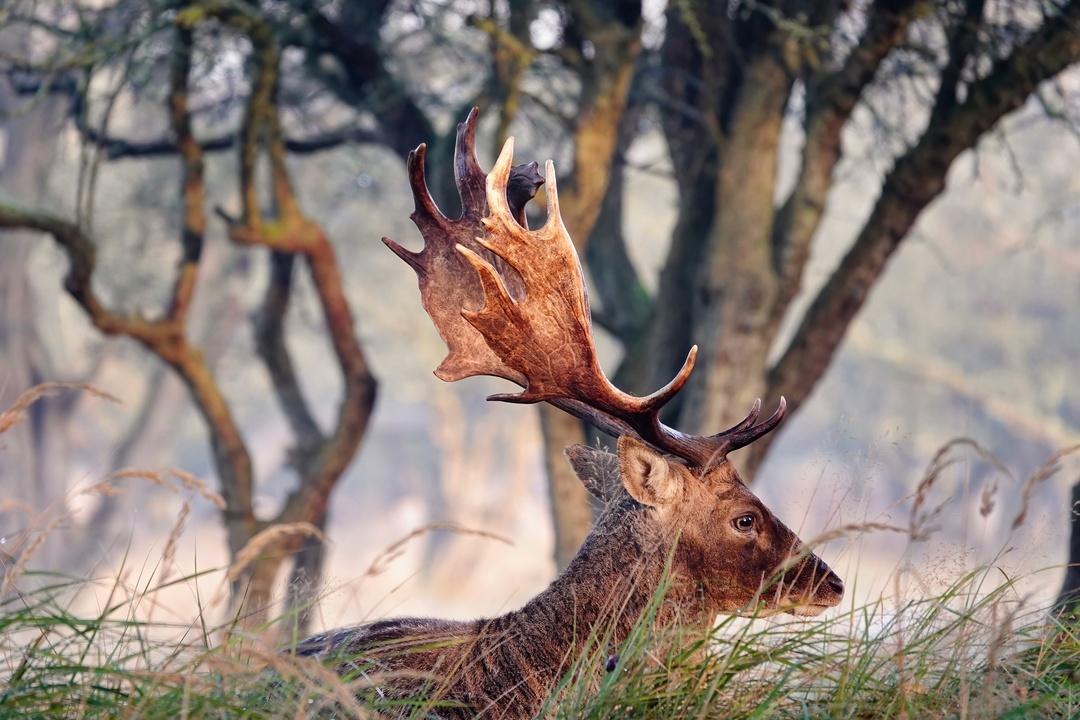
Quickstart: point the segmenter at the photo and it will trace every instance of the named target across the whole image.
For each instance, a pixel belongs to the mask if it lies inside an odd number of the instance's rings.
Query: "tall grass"
[[[769,622],[736,617],[723,618],[707,642],[660,658],[649,649],[664,644],[643,628],[613,661],[595,693],[576,693],[572,686],[555,714],[567,718],[976,718],[1077,717],[1080,711],[1079,643],[1073,628],[1060,623],[1042,609],[1025,610],[1007,582],[986,595],[977,591],[994,569],[987,566],[964,576],[939,596],[909,600],[896,607],[892,600],[883,600],[823,618]]]
[[[967,572],[930,597],[893,596],[808,619],[722,618],[708,638],[680,638],[678,629],[655,630],[647,611],[626,642],[613,649],[603,627],[554,691],[544,716],[563,718],[1080,718],[1080,639],[1076,626],[1025,602],[1015,583],[991,563]],[[377,717],[379,712],[408,717],[437,717],[440,707],[423,696],[391,704],[378,689],[387,679],[359,661],[352,676],[340,678],[311,658],[294,658],[228,624],[213,626],[202,586],[206,573],[169,578],[170,557],[187,515],[182,512],[158,561],[143,569],[122,568],[102,578],[86,579],[33,570],[28,561],[56,521],[44,518],[4,544],[0,590],[0,718],[234,718]],[[186,587],[196,604],[193,622],[163,621],[157,604],[162,591]],[[917,510],[939,469],[936,459],[915,496]],[[95,611],[77,610],[90,593],[97,599]],[[926,526],[912,514],[911,538]],[[190,490],[205,494],[205,489],[179,478]],[[296,619],[286,617],[276,621],[287,629]],[[12,420],[0,413],[0,431]]]
[[[1074,629],[1039,609],[1026,610],[1006,582],[988,594],[978,592],[993,567],[966,574],[938,597],[913,599],[898,605],[887,599],[822,618],[785,621],[724,617],[708,640],[685,643],[651,627],[647,616],[615,654],[607,654],[602,636],[566,676],[549,703],[548,715],[560,718],[1029,718],[1067,718],[1080,716],[1080,641]],[[353,677],[340,679],[310,659],[288,657],[245,637],[221,641],[217,629],[134,619],[130,606],[140,598],[123,597],[91,616],[78,616],[66,609],[85,581],[39,573],[26,573],[38,588],[5,599],[0,607],[0,717],[57,718],[226,718],[370,716],[378,709],[422,718],[439,711],[422,697],[392,706],[380,699],[378,678],[360,668]],[[191,576],[173,582],[198,583]],[[157,640],[166,631],[174,639]]]

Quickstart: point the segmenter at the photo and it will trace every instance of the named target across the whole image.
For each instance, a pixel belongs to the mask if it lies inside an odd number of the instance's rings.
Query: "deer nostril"
[[[839,595],[842,595],[844,591],[844,584],[837,574],[830,570],[825,580],[826,584],[835,592]]]

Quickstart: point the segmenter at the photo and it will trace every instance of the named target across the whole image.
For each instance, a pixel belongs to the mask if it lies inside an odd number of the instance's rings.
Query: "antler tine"
[[[426,180],[425,168],[426,144],[422,143],[408,155],[407,164],[408,175],[414,198],[414,210],[410,217],[414,222],[419,223],[421,219],[430,219],[438,221],[446,221],[446,217],[438,207],[430,193]]]
[[[465,121],[458,124],[455,142],[454,163],[455,184],[462,204],[462,214],[460,221],[478,222],[487,212],[486,174],[480,165],[476,152],[475,141],[479,109],[474,106]],[[527,227],[525,219],[525,205],[534,197],[538,187],[546,181],[537,171],[538,163],[533,162],[510,167],[505,192],[511,214],[522,227]]]
[[[481,218],[485,213],[485,198],[486,176],[476,155],[475,146],[475,138],[478,114],[478,107],[473,107],[465,121],[458,124],[455,143],[454,164],[455,182],[462,206],[462,218],[469,217]]]
[[[512,164],[515,141],[514,137],[510,135],[505,141],[497,159],[486,179],[486,188],[489,217],[483,220],[482,224],[486,227],[495,219],[506,220],[513,217],[506,194]],[[550,208],[554,187],[549,176],[547,180],[549,186],[547,189]]]
[[[656,414],[680,391],[689,377],[695,365],[698,348],[695,344],[691,349],[679,372],[668,384],[651,394],[641,398],[643,407],[649,414]]]
[[[731,428],[712,437],[724,437],[743,430],[752,426],[760,414],[762,403],[761,398],[756,398],[750,411],[741,421]]]
[[[761,399],[756,400],[749,414],[741,422],[729,429],[708,438],[708,440],[717,444],[718,452],[723,455],[740,448],[744,447],[777,427],[786,414],[787,405],[786,398],[781,396],[777,409],[767,420],[755,425],[754,423],[760,413]]]
[[[414,199],[414,210],[410,217],[423,233],[438,227],[447,220],[434,201],[427,186],[425,174],[425,164],[426,144],[421,144],[409,153],[407,161],[408,176]],[[390,238],[383,237],[382,241],[397,255],[412,267],[419,275],[423,275],[425,271],[423,252],[418,253],[408,250]]]
[[[557,180],[553,161],[549,159],[545,165],[545,175],[547,187],[547,217],[544,229],[550,232],[561,231],[566,232],[565,227],[562,221],[558,195]]]

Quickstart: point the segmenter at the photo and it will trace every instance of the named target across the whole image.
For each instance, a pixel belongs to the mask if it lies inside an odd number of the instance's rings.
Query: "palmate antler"
[[[451,221],[440,212],[429,194],[424,177],[424,144],[410,154],[408,166],[416,207],[412,217],[425,239],[425,249],[415,254],[386,238],[382,240],[417,272],[423,304],[450,351],[435,374],[447,382],[478,374],[506,378],[525,389],[519,394],[495,394],[488,399],[527,403],[546,401],[614,436],[633,435],[703,470],[776,427],[785,415],[786,403],[782,397],[776,413],[758,425],[761,403],[758,399],[745,419],[729,430],[709,437],[686,435],[659,422],[659,411],[684,385],[694,365],[696,346],[692,348],[679,374],[665,387],[643,398],[622,392],[607,380],[596,357],[588,298],[578,257],[560,216],[553,162],[546,165],[548,216],[545,226],[532,232],[525,226],[524,207],[542,182],[533,163],[512,167],[513,138],[508,139],[491,173],[485,177],[475,154],[476,108],[458,129],[455,151],[455,178],[463,209],[461,217]]]

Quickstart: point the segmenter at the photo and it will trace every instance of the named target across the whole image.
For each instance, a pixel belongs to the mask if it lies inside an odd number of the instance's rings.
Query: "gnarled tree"
[[[290,599],[299,609],[311,599],[305,593],[318,581],[322,558],[321,530],[325,525],[330,493],[358,448],[373,407],[376,385],[358,340],[332,246],[319,225],[305,217],[296,198],[285,162],[285,144],[276,97],[282,52],[274,33],[261,16],[235,8],[205,8],[191,6],[135,42],[168,40],[168,101],[172,135],[169,148],[181,162],[181,256],[168,305],[156,320],[108,307],[94,287],[96,245],[82,224],[7,203],[0,204],[0,227],[34,230],[51,235],[67,254],[70,265],[64,286],[103,334],[133,337],[180,376],[206,424],[225,507],[223,511],[230,553],[234,560],[246,560],[232,572],[235,609],[244,626],[259,626],[272,606],[274,586],[285,563],[292,562]],[[251,50],[248,60],[249,86],[237,143],[239,154],[237,188],[244,208],[240,218],[227,218],[229,236],[236,244],[267,248],[272,272],[256,323],[257,349],[297,440],[290,458],[299,480],[283,506],[272,518],[257,517],[253,501],[255,478],[250,454],[229,404],[202,350],[188,340],[186,320],[194,293],[207,222],[203,147],[194,134],[190,109],[191,85],[198,56],[197,32],[205,25],[248,39]],[[293,287],[294,267],[299,257],[310,273],[345,385],[337,419],[331,431],[321,430],[302,395],[292,357],[284,340],[283,323]],[[269,189],[261,193],[256,165],[265,156],[270,171],[262,179]],[[244,559],[244,548],[258,551]]]
[[[663,43],[651,67],[657,82],[644,84],[659,110],[680,198],[680,211],[656,296],[641,313],[645,323],[610,323],[610,329],[637,352],[617,377],[634,388],[648,388],[680,367],[686,347],[699,343],[698,371],[676,421],[694,430],[732,423],[753,398],[785,395],[796,413],[826,371],[847,329],[922,211],[942,193],[951,164],[1008,114],[1022,108],[1043,85],[1080,60],[1080,3],[987,5],[979,1],[935,4],[885,0],[865,4],[817,3],[810,13],[799,3],[747,3],[720,7],[704,2],[671,3]],[[796,330],[771,363],[767,357],[803,283],[806,265],[845,151],[840,138],[861,106],[874,117],[900,117],[901,138],[876,125],[888,165],[877,199],[848,252],[796,321]],[[777,169],[784,118],[797,121],[803,139],[793,189],[778,199]],[[639,282],[593,272],[603,307],[634,307],[641,299]],[[752,475],[775,436],[771,436],[741,461]],[[606,260],[586,254],[595,269]],[[934,89],[928,99],[918,93],[926,87]]]
[[[256,47],[292,52],[266,108],[250,102],[245,133],[208,133],[191,144],[207,152],[268,147],[271,158],[358,142],[382,143],[402,158],[421,141],[427,141],[434,196],[448,210],[456,203],[448,182],[454,133],[439,129],[473,105],[496,117],[496,143],[512,124],[524,147],[570,148],[562,215],[594,282],[598,322],[628,349],[616,379],[620,386],[640,393],[673,377],[691,344],[700,345],[697,369],[685,404],[673,403],[667,421],[694,432],[732,425],[755,397],[788,397],[790,413],[797,413],[827,369],[854,318],[923,210],[944,191],[946,174],[958,157],[1080,59],[1080,1],[1011,2],[878,0],[864,3],[720,2],[680,0],[654,18],[639,0],[511,0],[505,4],[364,2],[177,3],[143,0],[80,14],[99,57],[121,58],[134,41],[109,32],[127,12],[139,15],[132,27],[225,22],[221,13],[243,16],[250,25],[229,25]],[[648,293],[630,261],[622,225],[627,150],[655,118],[662,129],[679,198],[679,212],[655,296]],[[846,255],[803,312],[794,308],[841,164],[849,159],[842,137],[850,129],[871,137],[883,173],[877,197]],[[559,474],[561,448],[582,434],[579,424],[546,415],[558,562],[566,564],[592,519],[584,493],[571,473]],[[273,221],[264,221],[252,200],[231,233],[236,240],[272,248],[281,303],[295,252],[317,265],[290,192],[277,198]],[[311,88],[353,111],[329,131],[281,133],[272,108],[303,107]],[[91,121],[76,101],[74,118],[83,136],[110,159],[179,152],[179,132],[156,141],[124,140]],[[777,189],[783,128],[796,128],[801,140],[793,187]],[[771,436],[740,461],[749,476],[765,456]],[[301,412],[292,415],[298,438],[315,437]],[[233,97],[224,92],[203,107],[226,112]],[[53,69],[67,74],[79,63],[68,56]],[[40,70],[9,62],[12,72]],[[790,338],[780,336],[781,326],[796,327]],[[284,227],[299,231],[282,242]],[[256,25],[269,41],[256,42]]]

